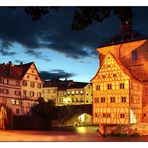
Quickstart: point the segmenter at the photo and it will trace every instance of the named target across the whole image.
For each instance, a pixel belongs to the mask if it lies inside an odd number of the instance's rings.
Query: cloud
[[[30,17],[26,13],[25,15],[24,9],[20,7],[15,10],[10,9],[6,8],[0,8],[0,20],[1,24],[0,31],[0,38],[2,42],[2,46],[7,48],[12,46],[13,44],[11,43],[18,43],[22,45],[26,50],[27,55],[28,54],[34,54],[39,58],[43,58],[42,56],[38,56],[39,55],[36,51],[40,48],[44,48],[58,52],[65,55],[67,57],[73,58],[76,59],[86,57],[90,57],[95,55],[95,49],[103,40],[107,38],[105,34],[103,34],[103,30],[101,30],[101,26],[97,25],[90,27],[89,27],[83,31],[79,32],[72,31],[71,27],[73,15],[73,9],[72,7],[68,8],[62,8],[57,12],[52,11],[48,14],[42,17],[39,21],[35,22],[32,21]]]
[[[64,70],[59,69],[56,69],[52,70],[50,72],[46,71],[40,71],[40,73],[41,77],[45,80],[50,79],[56,79],[59,78],[57,79],[62,78],[69,78],[73,76],[77,76],[76,75],[75,73],[69,73],[64,71]]]
[[[44,60],[48,62],[51,61],[48,57],[42,55],[42,52],[38,52],[34,50],[27,50],[26,53],[31,55],[37,58]]]
[[[58,12],[51,11],[40,19],[39,21],[33,22],[30,16],[29,16],[24,12],[24,8],[20,7],[13,10],[5,7],[0,7],[0,23],[1,21],[0,33],[1,47],[11,47],[14,43],[18,43],[22,45],[26,49],[26,53],[48,61],[48,58],[40,54],[45,51],[38,52],[38,48],[42,49],[46,48],[46,49],[55,51],[60,53],[70,58],[79,59],[86,57],[92,57],[97,56],[96,51],[96,47],[100,46],[102,42],[103,42],[111,38],[112,36],[120,31],[120,22],[118,18],[114,16],[109,18],[105,20],[101,23],[94,23],[82,31],[78,32],[72,31],[71,27],[74,11],[74,7],[66,7],[60,8]],[[140,21],[140,23],[134,28],[138,28],[138,25],[141,26],[145,23],[145,27],[140,30],[142,29],[148,33],[147,28],[148,22],[145,18],[147,17],[148,10],[146,7],[144,12],[143,9],[135,8],[134,11],[138,13],[134,20]],[[140,17],[145,15],[146,17]]]
[[[3,56],[11,56],[16,54],[16,52],[8,52],[7,50],[1,49],[0,50],[0,54]]]

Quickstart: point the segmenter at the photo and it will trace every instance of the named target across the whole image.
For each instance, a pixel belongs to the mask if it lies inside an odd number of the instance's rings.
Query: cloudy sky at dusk
[[[33,22],[30,16],[25,13],[23,8],[19,7],[13,10],[9,8],[5,7],[0,7],[0,63],[11,61],[15,64],[19,64],[21,62],[26,63],[34,61],[39,71],[45,79],[57,77],[72,79],[75,81],[80,81],[89,82],[92,77],[94,76],[97,71],[99,66],[98,61],[98,55],[96,51],[96,47],[100,46],[104,42],[110,39],[115,34],[119,33],[120,29],[120,22],[117,16],[114,15],[100,23],[95,22],[91,25],[83,30],[79,32],[73,31],[71,27],[74,11],[73,7],[61,7],[59,11],[50,10],[50,12],[42,17],[39,21]],[[137,7],[133,9],[134,16],[133,19],[133,28],[142,34],[148,35],[148,28],[147,30],[148,22],[148,7]]]

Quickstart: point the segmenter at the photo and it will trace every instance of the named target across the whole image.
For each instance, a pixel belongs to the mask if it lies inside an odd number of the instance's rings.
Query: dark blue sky
[[[95,22],[83,30],[79,32],[72,31],[71,27],[74,11],[74,7],[61,7],[58,13],[52,10],[38,21],[37,22],[33,22],[30,16],[25,13],[23,8],[19,8],[12,10],[6,7],[0,7],[0,63],[11,61],[15,64],[19,64],[20,60],[24,63],[34,61],[37,67],[41,73],[45,78],[58,77],[72,79],[76,81],[82,81],[89,82],[92,77],[94,76],[97,71],[99,66],[98,61],[98,55],[96,51],[96,47],[100,46],[104,42],[110,39],[114,35],[120,32],[120,22],[117,16],[114,15],[100,23]],[[134,17],[133,18],[133,28],[142,34],[148,35],[148,7],[134,7],[133,10]]]

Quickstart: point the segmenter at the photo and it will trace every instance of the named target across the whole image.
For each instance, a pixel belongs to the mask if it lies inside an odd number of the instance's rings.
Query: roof
[[[118,44],[131,42],[145,39],[148,39],[148,37],[145,35],[143,35],[138,32],[134,30],[130,29],[131,30],[122,31],[116,35],[115,35],[108,41],[102,44],[100,47],[103,47],[112,45],[116,45]]]
[[[64,81],[57,79],[51,79],[53,80],[45,81],[43,85],[44,88],[53,87],[58,87],[59,90],[66,90],[67,87],[73,83],[73,81],[71,80],[64,80]]]
[[[83,82],[74,82],[72,86],[71,84],[68,88],[69,89],[79,88],[83,88],[89,83]]]
[[[6,77],[9,78],[21,80],[24,76],[32,64],[36,65],[33,63],[35,62],[32,62],[24,64],[20,63],[19,65],[15,65],[11,63],[13,62],[9,61],[9,63],[5,64],[6,63],[0,64],[0,76]]]
[[[92,81],[98,74],[100,70],[103,65],[105,60],[108,55],[111,55],[115,60],[121,68],[129,77],[139,81],[142,81],[142,79],[135,74],[132,70],[127,68],[127,65],[123,64],[120,60],[113,56],[114,55],[110,53],[106,55],[102,62],[102,64],[101,64],[99,69],[96,74],[91,80]]]

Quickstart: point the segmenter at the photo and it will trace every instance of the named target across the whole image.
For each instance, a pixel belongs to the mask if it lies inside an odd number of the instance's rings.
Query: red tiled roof
[[[30,67],[33,62],[29,62],[31,63],[16,65],[14,65],[10,63],[6,64],[2,63],[4,64],[0,64],[0,76],[7,77],[7,78],[11,78],[21,80],[27,71]]]

